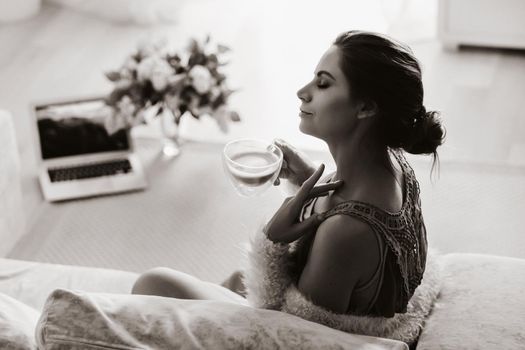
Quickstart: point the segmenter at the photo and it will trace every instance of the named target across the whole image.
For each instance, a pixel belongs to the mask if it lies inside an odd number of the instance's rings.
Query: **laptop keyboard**
[[[131,164],[128,159],[119,159],[110,161],[91,163],[85,165],[77,166],[62,167],[50,168],[48,171],[51,182],[69,181],[73,180],[93,178],[105,176],[109,176],[119,174],[125,174],[131,172],[132,170]]]

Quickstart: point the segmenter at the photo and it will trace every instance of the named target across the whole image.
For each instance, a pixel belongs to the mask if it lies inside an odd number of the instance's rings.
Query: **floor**
[[[222,134],[210,119],[182,121],[183,135],[191,140],[221,142],[241,136],[254,136],[270,139],[279,136],[306,150],[325,151],[324,145],[297,131],[297,88],[310,79],[317,60],[336,34],[346,29],[357,28],[387,32],[410,45],[423,65],[426,110],[440,110],[447,130],[446,144],[440,150],[441,178],[430,179],[429,161],[419,157],[410,157],[420,177],[427,223],[436,234],[432,240],[445,251],[461,250],[525,257],[525,239],[522,233],[525,202],[525,117],[521,105],[525,90],[525,52],[467,47],[456,51],[443,51],[435,33],[435,5],[421,8],[421,1],[408,1],[411,10],[400,14],[390,3],[381,0],[366,2],[328,0],[322,10],[307,2],[255,1],[249,5],[239,0],[216,2],[203,0],[183,3],[177,23],[150,27],[116,23],[46,3],[37,17],[28,21],[0,26],[0,105],[14,114],[22,165],[23,194],[27,210],[28,231],[32,233],[42,202],[35,176],[36,167],[35,146],[31,141],[32,124],[28,106],[31,102],[105,93],[112,87],[102,73],[120,65],[140,39],[164,36],[174,48],[181,48],[190,37],[203,37],[210,32],[216,41],[227,43],[233,50],[226,68],[231,86],[240,89],[232,96],[231,105],[239,111],[243,121],[233,126],[228,134]],[[46,256],[48,260],[60,260],[56,255],[35,251],[35,244],[30,250],[18,245],[10,256],[29,259]],[[62,258],[71,263],[96,264],[88,260],[76,261],[72,258]],[[139,136],[148,134],[152,130],[143,128],[136,131]]]

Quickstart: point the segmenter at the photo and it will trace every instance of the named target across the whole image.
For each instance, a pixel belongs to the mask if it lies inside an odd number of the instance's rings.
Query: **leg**
[[[247,305],[246,299],[224,287],[216,284],[204,281],[185,273],[175,270],[163,267],[158,267],[145,272],[139,276],[132,289],[132,294],[154,295],[184,299],[216,300],[240,303]]]

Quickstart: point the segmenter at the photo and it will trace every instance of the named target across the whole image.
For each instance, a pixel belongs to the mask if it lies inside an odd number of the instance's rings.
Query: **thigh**
[[[155,295],[185,299],[215,300],[233,302],[248,305],[246,299],[228,289],[217,284],[201,280],[189,274],[167,268],[162,267],[152,269],[144,273],[138,278],[133,287],[132,294],[142,294]]]

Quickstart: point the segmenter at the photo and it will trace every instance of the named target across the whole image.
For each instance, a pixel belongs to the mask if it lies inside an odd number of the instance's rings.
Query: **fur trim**
[[[428,252],[425,271],[421,283],[416,289],[408,304],[406,313],[399,313],[390,318],[352,315],[348,314],[337,314],[314,304],[303,295],[294,284],[288,269],[288,254],[295,244],[277,244],[267,239],[261,227],[250,240],[250,245],[247,251],[247,266],[244,272],[243,280],[247,293],[247,300],[251,306],[261,308],[279,310],[336,329],[347,332],[399,340],[411,345],[416,341],[424,325],[425,319],[430,312],[439,293],[441,265],[437,253],[431,250]]]
[[[411,344],[416,341],[423,326],[426,317],[430,312],[439,293],[440,287],[440,265],[434,256],[429,253],[426,269],[421,283],[415,291],[407,306],[407,312],[402,314],[398,313],[392,318],[361,316],[334,313],[314,304],[309,300],[292,284],[285,293],[285,300],[282,311],[298,316],[305,319],[347,332],[399,340]]]
[[[289,244],[274,243],[268,239],[261,227],[250,240],[250,246],[247,252],[247,266],[244,272],[243,282],[246,289],[248,302],[255,307],[278,310],[282,305],[285,291],[292,282],[292,280],[288,274],[287,267]]]

